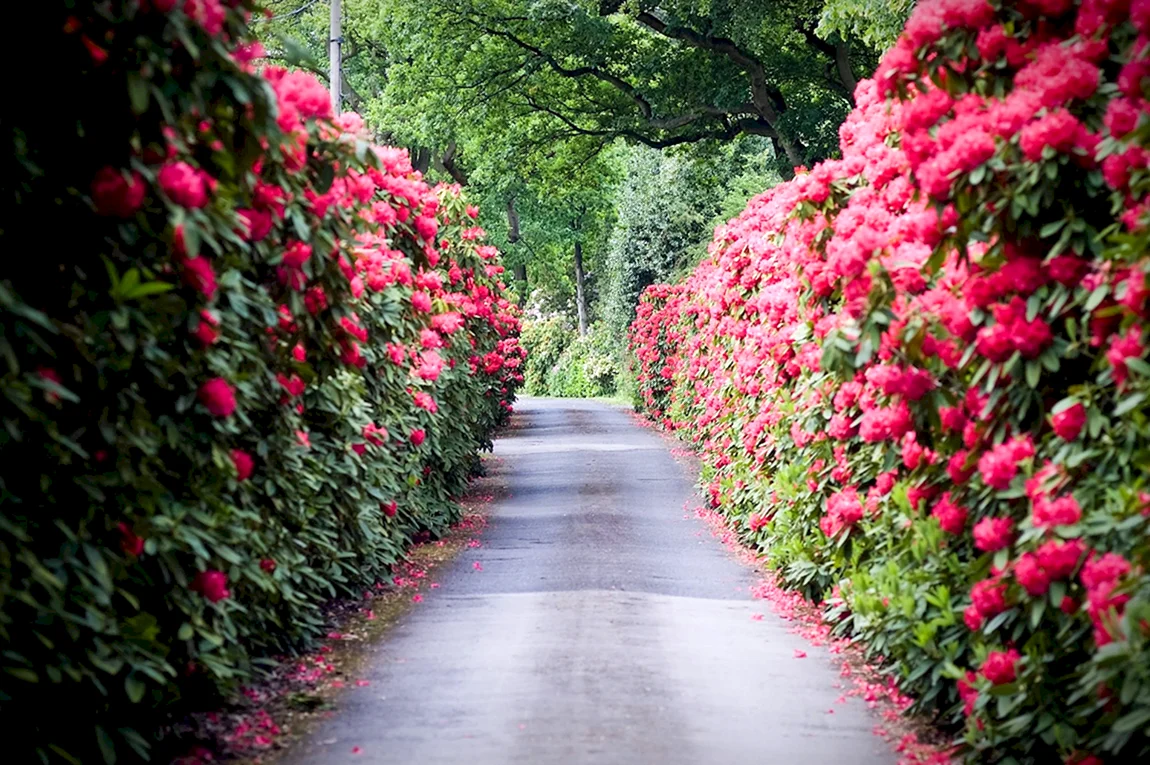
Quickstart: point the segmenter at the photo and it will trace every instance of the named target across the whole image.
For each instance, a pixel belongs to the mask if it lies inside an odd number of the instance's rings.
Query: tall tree
[[[501,111],[503,127],[528,119],[535,127],[524,151],[536,151],[562,141],[585,138],[588,145],[604,145],[620,138],[658,148],[708,141],[726,141],[748,134],[769,138],[787,169],[823,158],[837,150],[837,127],[850,107],[858,73],[869,70],[875,54],[864,46],[853,46],[836,32],[825,39],[816,34],[823,5],[819,2],[739,0],[379,0],[378,34],[387,37],[392,60],[384,101],[394,121],[437,121],[448,131],[475,116]]]

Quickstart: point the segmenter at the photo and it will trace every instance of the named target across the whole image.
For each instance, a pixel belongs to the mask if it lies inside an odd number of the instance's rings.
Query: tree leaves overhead
[[[763,3],[756,0],[670,0],[658,3],[575,0],[378,0],[377,34],[391,54],[386,91],[373,116],[426,139],[457,139],[460,132],[478,129],[515,147],[524,162],[560,142],[577,142],[587,154],[618,138],[659,148],[705,141],[726,141],[745,134],[766,136],[792,167],[833,153],[837,127],[850,105],[856,73],[869,69],[868,51],[852,48],[835,35],[826,41],[816,35],[821,5],[799,1]]]

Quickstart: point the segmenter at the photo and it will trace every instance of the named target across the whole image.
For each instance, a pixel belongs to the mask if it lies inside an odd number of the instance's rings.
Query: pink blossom
[[[993,651],[989,653],[981,668],[981,674],[994,685],[1001,685],[1014,682],[1017,676],[1017,667],[1022,656],[1013,648],[1006,651]]]

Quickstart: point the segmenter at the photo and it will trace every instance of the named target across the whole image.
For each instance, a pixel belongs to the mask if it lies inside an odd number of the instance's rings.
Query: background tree
[[[874,52],[833,32],[825,40],[816,34],[823,5],[798,1],[764,3],[753,0],[673,0],[658,3],[603,0],[379,0],[378,33],[387,37],[392,57],[385,97],[392,118],[412,125],[420,114],[470,115],[495,108],[505,114],[504,126],[542,116],[524,149],[530,151],[575,138],[589,138],[601,146],[620,138],[659,149],[705,141],[729,141],[743,135],[761,135],[773,143],[783,171],[824,158],[836,150],[837,127],[852,103],[857,74],[872,67]]]

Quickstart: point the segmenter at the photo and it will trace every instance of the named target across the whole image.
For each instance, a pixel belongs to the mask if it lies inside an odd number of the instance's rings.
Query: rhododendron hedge
[[[371,146],[356,115],[333,116],[326,88],[309,74],[253,66],[263,51],[248,38],[249,0],[116,0],[111,2],[23,3],[14,9],[21,33],[50,46],[59,66],[48,102],[16,83],[0,120],[7,146],[0,228],[6,263],[0,282],[0,355],[3,366],[0,503],[0,711],[10,761],[130,759],[147,754],[159,724],[236,686],[262,658],[291,649],[322,633],[324,602],[374,589],[416,536],[437,535],[458,516],[455,504],[522,378],[517,314],[502,296],[501,265],[457,187],[428,187],[402,150]]]
[[[785,583],[822,603],[839,631],[856,637],[977,762],[1120,762],[1150,755],[1150,519],[1150,366],[1146,357],[1150,112],[1150,6],[1145,0],[1029,1],[944,0],[922,3],[872,79],[859,84],[856,108],[841,128],[842,159],[827,161],[754,199],[739,217],[717,230],[707,258],[683,283],[649,288],[630,334],[644,406],[650,416],[700,446],[706,490],[748,542],[760,546]]]

